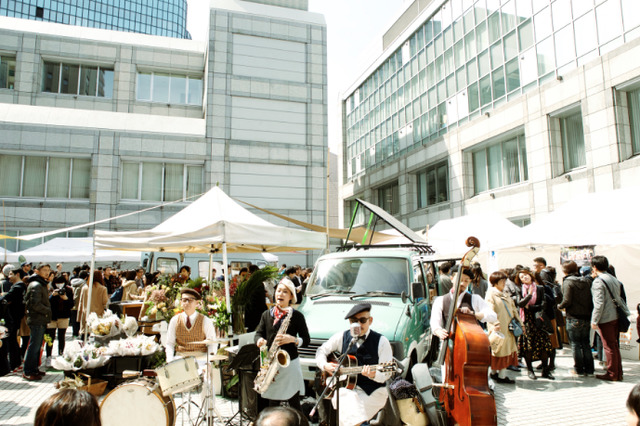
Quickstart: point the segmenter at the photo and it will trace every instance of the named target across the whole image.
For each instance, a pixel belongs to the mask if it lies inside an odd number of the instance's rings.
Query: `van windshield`
[[[400,293],[408,290],[408,284],[409,264],[407,260],[400,258],[352,258],[348,259],[328,259],[320,260],[316,266],[311,282],[305,295],[312,296],[317,294],[334,293],[343,293],[347,292],[357,294],[375,291],[394,293]]]

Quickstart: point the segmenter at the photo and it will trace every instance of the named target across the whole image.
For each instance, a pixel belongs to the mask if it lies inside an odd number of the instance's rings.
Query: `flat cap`
[[[180,290],[181,294],[182,295],[187,294],[192,296],[197,300],[201,300],[202,298],[201,294],[197,291],[194,289],[186,287],[187,288],[183,288]]]
[[[344,319],[348,319],[362,312],[369,311],[371,310],[371,304],[369,303],[361,303],[363,304],[358,304],[353,307],[347,314]]]

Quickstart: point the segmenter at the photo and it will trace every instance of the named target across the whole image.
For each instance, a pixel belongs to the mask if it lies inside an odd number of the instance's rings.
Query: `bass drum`
[[[173,399],[169,396],[163,396],[159,388],[154,382],[144,379],[137,379],[120,385],[107,394],[101,403],[101,421],[103,426],[118,426],[125,425],[148,426],[173,426],[175,422],[175,405]]]

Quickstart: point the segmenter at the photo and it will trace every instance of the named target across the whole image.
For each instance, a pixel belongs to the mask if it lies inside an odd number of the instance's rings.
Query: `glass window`
[[[479,108],[478,83],[474,83],[469,86],[468,91],[469,112],[472,112]]]
[[[538,63],[538,75],[541,76],[545,75],[555,69],[554,46],[553,42],[553,38],[550,37],[537,45]],[[522,66],[521,71],[524,75],[524,69]]]
[[[80,87],[79,94],[87,96],[96,96],[97,83],[98,71],[97,67],[89,67],[83,66],[81,71],[80,80]]]
[[[0,196],[20,196],[20,188],[22,173],[22,156],[0,154],[0,181],[3,183],[0,186]]]
[[[113,94],[114,70],[104,69],[99,66],[98,73],[98,96],[103,97],[112,98]]]
[[[137,78],[137,100],[151,100],[151,83],[152,73],[138,73]]]
[[[474,184],[475,193],[477,194],[481,192],[525,181],[528,179],[527,170],[525,139],[523,134],[504,141],[492,144],[484,148],[473,152]]]
[[[70,171],[71,167],[71,159],[67,158],[58,158],[52,157],[49,161],[47,184],[47,197],[54,198],[68,198],[69,194]]]
[[[186,104],[186,92],[187,78],[184,76],[178,76],[172,75],[170,78],[170,93],[169,102],[171,103]]]
[[[379,206],[389,213],[393,215],[398,214],[400,210],[399,195],[399,190],[397,182],[380,188],[378,188],[378,202]]]
[[[500,39],[501,34],[500,19],[500,13],[495,13],[491,15],[487,21],[489,38],[489,43],[491,44],[495,42],[496,40]]]
[[[33,157],[29,156],[24,158],[23,184],[22,191],[22,195],[26,197],[37,197],[41,198],[44,197],[45,185],[42,183],[45,182],[47,161],[47,157]]]
[[[419,173],[417,177],[418,186],[417,190],[418,194],[418,208],[422,208],[439,203],[448,201],[448,194],[447,161],[429,167],[425,170]]]
[[[559,118],[560,131],[563,157],[564,171],[567,172],[576,168],[586,165],[584,140],[581,111],[574,114]]]
[[[586,12],[592,9],[593,7],[593,0],[572,0],[572,4],[573,14],[574,18],[577,18],[581,16]]]
[[[60,85],[60,89],[59,93],[68,94],[77,94],[78,90],[79,66],[77,65],[66,64],[62,64]]]
[[[622,0],[622,15],[624,23],[624,30],[628,31],[635,28],[640,25],[640,3],[636,0]]]
[[[169,103],[169,93],[170,75],[166,74],[154,73],[152,81],[152,100],[157,102]]]
[[[518,45],[515,31],[507,35],[504,39],[504,59],[509,60],[515,57],[518,53]]]
[[[628,106],[632,145],[632,151],[634,155],[640,153],[640,88],[627,93]]]
[[[506,2],[502,8],[502,27],[503,35],[515,28],[516,23],[515,4],[515,0],[511,0]]]
[[[622,24],[622,20],[619,0],[608,0],[596,7],[596,10],[599,44],[602,45],[612,40],[621,34]]]
[[[534,23],[536,38],[537,40],[541,40],[547,37],[553,33],[553,28],[552,24],[550,8],[548,7],[539,13],[534,17]]]
[[[575,49],[573,33],[571,26],[567,26],[556,33],[554,37],[555,41],[556,65],[560,67],[567,64],[575,59]]]
[[[122,183],[122,199],[139,199],[139,172],[140,164],[135,163],[123,162]]]
[[[122,162],[122,174],[121,199],[156,201],[175,201],[183,198],[201,194],[203,189],[203,165],[187,165],[176,163],[158,163],[146,162],[140,163]],[[140,169],[141,167],[142,179],[141,184],[139,184]]]
[[[519,88],[520,86],[520,82],[518,62],[518,58],[516,58],[506,64],[505,69],[506,73],[506,77],[507,93],[509,93]]]
[[[571,0],[555,0],[552,5],[552,9],[551,11],[553,22],[553,27],[556,32],[571,22],[572,17],[571,6]]]
[[[91,167],[91,159],[77,159],[73,158],[73,163],[71,183],[71,198],[81,198],[88,199],[90,191]]]
[[[590,52],[598,46],[595,16],[594,12],[590,12],[576,20],[574,25],[575,29],[576,52],[578,57],[579,57]]]
[[[505,81],[504,77],[503,68],[501,67],[497,69],[492,73],[493,87],[493,98],[498,99],[505,95]]]
[[[6,56],[0,56],[0,89],[14,89],[15,81],[15,72],[16,62],[15,58]]]
[[[533,26],[531,20],[528,20],[519,27],[518,32],[519,46],[521,51],[525,50],[532,45],[534,41],[533,30]]]
[[[58,93],[59,82],[60,74],[60,64],[54,63],[44,63],[43,82],[43,86],[42,91],[45,92]]]
[[[480,85],[479,87],[480,93],[481,107],[491,103],[492,97],[492,93],[491,76],[486,76],[480,80]]]

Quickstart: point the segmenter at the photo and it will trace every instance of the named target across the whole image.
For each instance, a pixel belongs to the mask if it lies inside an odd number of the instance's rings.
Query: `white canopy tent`
[[[93,244],[91,238],[69,238],[57,237],[37,246],[18,252],[8,254],[8,260],[12,262],[17,262],[20,255],[30,262],[58,262],[62,263],[71,262],[88,262],[92,260]],[[112,250],[96,250],[95,262],[134,262],[139,264],[141,259],[140,253],[132,251]]]
[[[325,234],[274,225],[246,210],[228,196],[218,187],[214,187],[197,200],[159,225],[149,230],[120,232],[102,231],[95,231],[96,248],[142,251],[160,251],[184,253],[207,253],[222,252],[227,306],[230,311],[230,301],[227,265],[228,265],[227,252],[281,252],[297,250],[322,249],[327,246],[327,238]]]
[[[486,212],[457,217],[452,219],[441,220],[428,230],[428,241],[435,251],[435,257],[439,259],[449,259],[460,258],[470,249],[465,244],[468,237],[473,236],[480,240],[480,250],[478,256],[478,260],[489,268],[494,268],[492,252],[507,241],[521,233],[522,229],[497,213],[493,212]]]

